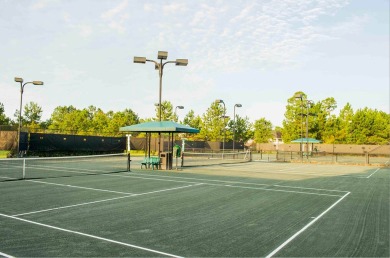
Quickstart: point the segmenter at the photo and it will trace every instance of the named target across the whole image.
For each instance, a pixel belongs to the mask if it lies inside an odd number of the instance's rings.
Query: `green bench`
[[[145,157],[141,163],[141,170],[144,165],[146,169],[147,168],[151,165],[153,170],[154,170],[154,168],[158,169],[160,164],[160,158],[158,157]]]

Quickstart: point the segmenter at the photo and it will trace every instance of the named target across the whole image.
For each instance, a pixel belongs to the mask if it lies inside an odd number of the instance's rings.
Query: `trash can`
[[[172,168],[172,153],[170,152],[162,152],[160,153],[161,169],[164,170],[171,170]]]
[[[180,146],[176,144],[173,148],[173,156],[176,170],[178,169],[178,159],[181,159],[181,148]],[[180,160],[180,166],[182,166],[182,162]]]

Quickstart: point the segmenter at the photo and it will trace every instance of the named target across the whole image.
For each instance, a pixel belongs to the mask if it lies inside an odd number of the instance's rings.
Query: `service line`
[[[20,221],[52,229],[65,232],[95,239],[120,245],[133,248],[136,249],[142,250],[160,255],[172,257],[181,257],[176,255],[156,250],[127,243],[114,240],[89,234],[67,229],[49,225],[25,219],[0,213],[0,216],[3,217]],[[10,257],[12,256],[8,256],[6,257]]]

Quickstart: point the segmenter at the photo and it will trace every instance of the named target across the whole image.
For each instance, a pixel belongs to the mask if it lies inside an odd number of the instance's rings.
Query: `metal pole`
[[[223,141],[223,146],[222,159],[224,159],[225,143],[226,129],[225,131],[226,124],[225,126],[226,111],[225,103],[223,102],[222,102],[224,106],[224,114],[223,121],[224,129],[223,127],[224,132]]]
[[[162,119],[162,108],[161,104],[162,100],[162,84],[163,70],[163,66],[162,59],[160,59],[159,72],[159,80],[160,78],[159,85],[159,119],[160,123]]]
[[[236,105],[234,105],[234,113],[233,128],[233,152],[234,154],[235,146],[235,132],[236,124],[235,120],[236,118],[235,111]]]
[[[308,138],[308,125],[309,109],[309,102],[307,102],[307,107],[306,122],[306,158],[308,159],[309,152],[308,147],[309,147]]]
[[[160,59],[159,72],[159,122],[163,121],[162,120],[162,104],[161,106],[162,98],[162,84],[163,70],[163,66],[162,59]],[[159,132],[158,141],[158,157],[160,157],[161,149],[161,132]]]
[[[303,100],[301,96],[301,136],[300,147],[300,151],[301,161],[303,161]]]
[[[17,156],[20,157],[20,140],[22,120],[22,98],[25,84],[22,84],[22,82],[20,82],[21,87],[20,92],[20,103],[19,116],[19,120],[18,137],[17,152]]]

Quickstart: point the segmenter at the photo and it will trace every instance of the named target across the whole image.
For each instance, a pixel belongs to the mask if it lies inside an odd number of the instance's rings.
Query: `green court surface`
[[[170,171],[140,169],[140,159],[134,158],[130,172],[124,172],[93,175],[84,174],[69,176],[0,181],[0,256],[9,257],[84,257],[88,256],[101,257],[273,257],[389,257],[390,167],[351,166],[256,162],[184,168]]]

